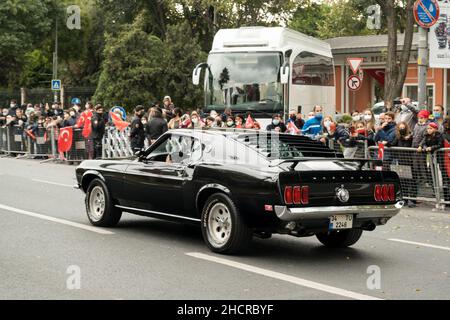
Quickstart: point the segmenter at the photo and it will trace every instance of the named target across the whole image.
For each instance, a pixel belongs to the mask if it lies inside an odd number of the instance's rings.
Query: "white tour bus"
[[[198,85],[200,81],[201,70],[205,70],[205,113],[214,110],[220,113],[228,106],[232,108],[233,112],[245,114],[249,110],[265,126],[273,114],[278,113],[285,116],[292,110],[298,111],[302,107],[301,113],[307,114],[317,104],[324,106],[324,114],[335,114],[335,88],[334,65],[330,45],[325,42],[289,29],[280,27],[267,28],[263,27],[245,27],[237,29],[221,29],[215,36],[212,49],[208,57],[207,63],[200,63],[193,72],[193,84]]]

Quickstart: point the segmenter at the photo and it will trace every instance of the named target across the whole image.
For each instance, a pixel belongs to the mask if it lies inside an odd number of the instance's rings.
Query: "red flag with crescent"
[[[123,121],[120,115],[116,113],[112,112],[110,112],[110,115],[113,123],[116,128],[120,131],[124,131],[130,124],[129,122]]]
[[[444,146],[446,150],[444,152],[444,159],[446,172],[448,177],[450,178],[450,141],[449,143],[446,139],[444,145]]]
[[[248,129],[252,129],[254,125],[254,122],[251,116],[249,115],[245,123],[245,128]]]
[[[59,135],[58,144],[58,148],[59,152],[67,152],[71,149],[72,145],[73,135],[73,128],[71,127],[61,128]]]
[[[300,133],[300,131],[295,124],[291,121],[290,120],[287,126],[288,132],[294,135]]]
[[[381,143],[379,143],[378,146],[378,160],[382,160],[384,159],[384,155],[385,145]]]
[[[85,111],[86,113],[85,117],[83,130],[82,133],[83,137],[88,138],[90,135],[92,131],[92,128],[91,121],[93,113],[92,111]]]

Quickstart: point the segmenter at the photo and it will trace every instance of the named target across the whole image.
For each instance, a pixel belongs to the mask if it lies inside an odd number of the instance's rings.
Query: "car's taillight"
[[[285,187],[284,194],[284,200],[285,204],[292,204],[293,202],[293,188],[291,187]]]
[[[299,205],[297,204],[301,204],[301,196],[302,198],[301,189],[299,186],[295,186],[294,188],[293,186],[293,203]]]
[[[389,197],[390,201],[395,201],[396,199],[395,188],[393,184],[390,184],[389,187]]]
[[[382,185],[376,185],[375,188],[374,193],[374,197],[375,201],[380,202],[384,202],[395,201],[395,186],[392,184],[384,184]]]
[[[309,204],[309,187],[307,186],[303,186],[301,190],[302,190],[301,195],[301,201],[303,205],[305,205]]]
[[[382,186],[380,185],[376,185],[375,188],[374,197],[376,199],[374,200],[378,202],[382,201]]]
[[[307,186],[286,186],[284,190],[284,200],[285,204],[293,204],[298,205],[302,204],[304,205],[309,204],[309,187]]]

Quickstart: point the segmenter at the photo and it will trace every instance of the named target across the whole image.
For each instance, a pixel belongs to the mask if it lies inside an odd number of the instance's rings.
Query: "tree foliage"
[[[163,60],[162,41],[156,36],[146,33],[143,29],[145,14],[143,13],[137,16],[133,24],[125,24],[115,38],[109,34],[106,39],[105,51],[105,55],[97,89],[94,100],[103,103],[108,106],[120,105],[130,109],[139,104],[150,103],[156,100],[161,94],[161,88],[160,84],[163,74],[163,67],[161,63]]]
[[[411,0],[179,0],[32,0],[2,0],[0,4],[0,87],[29,87],[48,86],[51,78],[55,22],[59,27],[59,62],[58,75],[65,85],[97,87],[96,98],[108,104],[124,104],[131,107],[138,103],[148,103],[167,94],[171,95],[179,106],[192,107],[201,103],[201,88],[192,86],[190,79],[193,69],[197,63],[204,61],[211,47],[215,32],[220,29],[247,26],[287,26],[306,34],[323,39],[336,37],[390,32],[392,18],[395,18],[395,32],[411,31],[405,9]],[[386,4],[391,2],[395,4],[390,14],[383,10],[382,30],[368,30],[366,26],[368,6],[375,3]],[[81,6],[81,30],[70,30],[65,27],[67,16],[66,7],[73,4]],[[401,81],[402,70],[392,65],[392,79],[397,78],[396,89]]]

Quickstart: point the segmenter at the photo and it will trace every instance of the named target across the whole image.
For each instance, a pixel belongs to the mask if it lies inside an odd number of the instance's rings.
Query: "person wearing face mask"
[[[437,123],[438,125],[438,130],[440,133],[444,133],[443,123],[444,121],[444,109],[442,105],[435,105],[433,108],[432,119],[433,117],[433,122]]]
[[[77,115],[74,109],[69,109],[69,111],[68,112],[64,112],[64,118],[63,125],[64,127],[68,127],[75,126],[77,122]]]
[[[9,110],[7,108],[3,108],[2,112],[0,114],[0,127],[2,127],[6,126],[6,119],[9,113]]]
[[[20,107],[17,104],[17,100],[13,99],[12,101],[11,99],[9,111],[8,115],[12,116],[13,117],[17,116],[16,115],[16,110]]]
[[[397,124],[404,122],[408,125],[409,128],[414,128],[414,127],[417,123],[418,119],[417,118],[418,111],[416,109],[413,105],[411,99],[407,98],[400,99],[401,103],[400,106],[396,108],[396,116],[395,120]]]
[[[188,128],[195,129],[201,129],[204,125],[205,124],[201,121],[200,117],[196,111],[193,111],[191,114],[190,119],[190,123],[188,126]]]
[[[385,121],[382,125],[382,128],[376,133],[375,138],[375,142],[377,143],[381,143],[386,146],[388,147],[392,146],[393,143],[395,139],[396,129],[396,124],[394,120],[395,116],[396,115],[392,112],[387,112],[385,115]]]
[[[397,126],[396,136],[394,141],[393,146],[400,147],[408,148],[412,147],[412,141],[413,139],[411,131],[407,123],[405,122],[400,122]]]
[[[235,128],[235,121],[233,116],[228,116],[226,120],[226,127],[229,128]]]
[[[320,135],[323,129],[322,125],[323,115],[323,107],[321,106],[315,106],[313,110],[314,114],[314,118],[307,120],[304,125],[302,129],[302,133],[309,136],[314,137]]]
[[[289,118],[286,122],[286,127],[291,121],[299,130],[303,129],[305,122],[302,118],[302,114],[298,112],[298,113],[294,111],[291,111],[289,117]]]
[[[266,131],[275,131],[281,133],[285,133],[287,129],[285,124],[282,122],[281,117],[280,115],[276,114],[272,116],[272,123],[270,124],[266,127]]]
[[[357,111],[355,111],[352,115],[352,125],[356,126],[354,125],[361,120],[361,116],[359,112]]]

